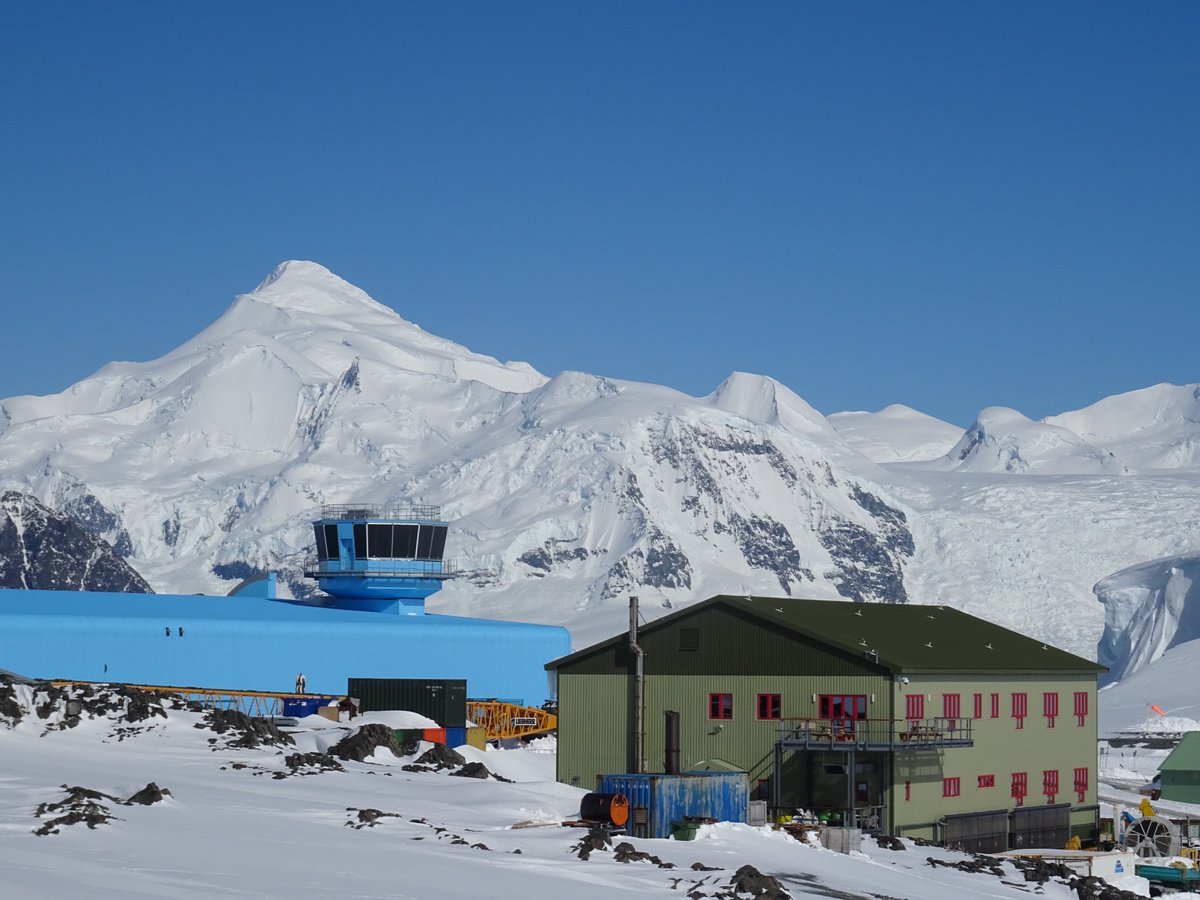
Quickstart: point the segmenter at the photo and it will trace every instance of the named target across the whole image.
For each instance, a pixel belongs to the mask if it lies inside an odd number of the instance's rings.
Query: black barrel
[[[629,812],[628,798],[624,794],[616,793],[588,793],[582,798],[580,810],[580,819],[589,821],[610,823],[619,827],[624,826],[628,820]]]

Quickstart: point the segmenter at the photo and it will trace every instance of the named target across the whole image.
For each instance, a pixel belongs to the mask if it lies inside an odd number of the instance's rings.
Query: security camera
[[[907,685],[909,682],[909,678],[905,676],[901,676],[899,679],[899,683],[902,685]]]

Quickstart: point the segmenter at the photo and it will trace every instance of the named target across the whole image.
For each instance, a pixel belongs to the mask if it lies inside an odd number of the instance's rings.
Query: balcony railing
[[[916,720],[864,719],[841,718],[837,719],[780,719],[777,740],[786,749],[857,750],[920,750],[936,748],[973,746],[973,720],[968,718],[937,718]]]
[[[320,560],[315,556],[310,556],[304,561],[304,577],[315,578],[348,577],[419,578],[455,578],[461,573],[458,560],[387,559],[355,560],[353,564],[345,564],[331,560]]]
[[[422,521],[441,522],[441,506],[408,503],[391,505],[375,504],[327,504],[322,506],[321,520],[379,520]]]

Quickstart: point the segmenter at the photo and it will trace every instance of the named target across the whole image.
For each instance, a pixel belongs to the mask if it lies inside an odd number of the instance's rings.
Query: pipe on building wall
[[[645,651],[637,644],[638,630],[638,596],[630,596],[629,646],[635,655],[634,714],[634,727],[633,731],[635,768],[637,774],[645,773],[644,683],[644,663]]]
[[[680,714],[676,711],[668,710],[664,712],[665,720],[665,749],[664,772],[669,775],[680,775]]]

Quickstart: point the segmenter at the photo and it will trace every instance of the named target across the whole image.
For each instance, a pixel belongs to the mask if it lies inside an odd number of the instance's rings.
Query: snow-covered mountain
[[[296,594],[311,589],[299,576],[312,536],[307,523],[323,503],[414,501],[440,505],[453,524],[448,551],[474,572],[431,597],[431,610],[568,624],[580,645],[621,630],[628,593],[640,594],[646,614],[723,592],[948,603],[1092,657],[1104,627],[1104,609],[1090,591],[1095,583],[1124,567],[1200,548],[1200,476],[1185,454],[1174,458],[1174,471],[1137,473],[1146,457],[1132,452],[1128,466],[1098,437],[1084,438],[1066,426],[986,409],[967,433],[905,408],[824,417],[788,388],[767,377],[735,372],[706,397],[573,371],[548,378],[522,363],[503,363],[429,334],[315,263],[288,262],[194,338],[156,361],[112,364],[55,396],[10,398],[0,403],[0,488],[22,491],[55,508],[84,512],[157,591],[221,593],[254,569],[277,568]],[[1134,435],[1140,412],[1132,400],[1098,435]]]
[[[947,454],[964,434],[961,428],[900,404],[893,404],[877,412],[844,412],[831,414],[828,419],[842,439],[856,450],[877,463],[930,461]]]
[[[1138,470],[1161,469],[1194,469],[1200,466],[1200,385],[1158,385],[1109,397],[1083,409],[1046,418],[1045,423],[1067,428],[1091,443],[1103,445]]]
[[[429,335],[314,263],[287,262],[201,334],[160,359],[145,363],[115,363],[56,396],[5,400],[0,442],[4,481],[58,506],[86,492],[122,523],[132,544],[131,560],[159,589],[213,591],[252,568],[299,569],[310,542],[308,518],[324,502],[388,501],[406,497],[440,505],[457,526],[453,547],[479,567],[473,586],[458,590],[473,611],[560,621],[588,608],[623,605],[625,593],[648,590],[664,602],[686,601],[727,589],[904,602],[903,564],[914,551],[905,516],[874,484],[875,466],[842,444],[824,418],[782,385],[758,376],[734,374],[708,398],[693,398],[665,388],[567,372],[548,380],[524,364],[499,362]]]
[[[981,411],[972,425],[946,455],[935,463],[938,467],[967,472],[986,472],[1022,474],[1097,474],[1120,475],[1129,474],[1129,469],[1109,450],[1091,444],[1067,428],[1031,420],[1015,410],[1003,407],[990,407]]]

